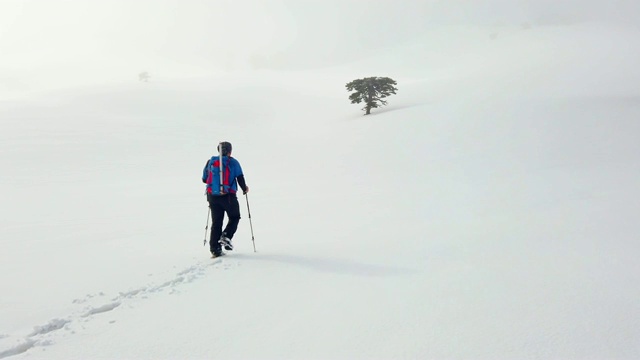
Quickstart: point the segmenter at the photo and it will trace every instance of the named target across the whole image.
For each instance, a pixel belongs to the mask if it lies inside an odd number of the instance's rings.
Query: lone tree
[[[393,85],[397,85],[396,81],[387,77],[368,77],[366,78],[354,80],[346,84],[347,91],[356,91],[349,96],[352,104],[364,102],[366,106],[361,109],[364,110],[366,115],[370,114],[371,109],[386,105],[388,103],[383,99],[392,94],[396,94],[397,88]]]

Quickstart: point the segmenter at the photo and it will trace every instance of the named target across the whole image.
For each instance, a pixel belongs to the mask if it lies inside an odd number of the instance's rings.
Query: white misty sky
[[[612,21],[635,21],[640,2],[629,0],[606,1],[570,0],[429,0],[419,1],[407,0],[183,0],[0,0],[0,90],[19,89],[30,81],[70,81],[92,77],[97,80],[135,78],[139,71],[149,71],[152,75],[177,76],[195,75],[217,71],[240,70],[251,68],[304,68],[329,65],[356,58],[381,46],[385,46],[417,36],[431,26],[445,24],[552,24],[599,18]]]

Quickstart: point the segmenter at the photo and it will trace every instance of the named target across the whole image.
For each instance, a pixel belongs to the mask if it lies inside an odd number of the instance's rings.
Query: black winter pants
[[[218,242],[223,232],[222,228],[223,226],[224,215],[226,211],[228,218],[228,222],[224,230],[226,237],[230,239],[235,235],[240,218],[240,209],[238,200],[236,194],[227,194],[219,196],[209,195],[208,193],[207,198],[211,211],[213,223],[211,231],[210,245],[211,252],[215,252],[217,253],[221,251],[221,246]]]

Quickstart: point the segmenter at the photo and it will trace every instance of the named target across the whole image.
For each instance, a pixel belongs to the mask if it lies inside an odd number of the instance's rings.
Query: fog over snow
[[[497,1],[340,1],[0,0],[0,358],[27,359],[640,359],[640,268],[638,254],[640,200],[640,90],[638,1]],[[231,141],[251,191],[239,198],[242,215],[233,253],[212,260],[204,241],[208,210],[200,177],[205,163],[221,140]],[[346,82],[368,76],[388,76],[398,81],[398,94],[388,98],[389,104],[364,117],[359,105],[349,104]]]
[[[426,31],[445,25],[495,25],[520,26],[524,24],[552,26],[564,25],[587,21],[603,21],[613,24],[635,24],[640,4],[631,0],[596,1],[592,0],[519,0],[401,1],[377,0],[364,3],[360,0],[333,1],[259,0],[238,1],[224,0],[207,1],[195,0],[83,1],[3,0],[0,9],[0,58],[3,74],[0,80],[0,92],[6,96],[19,92],[61,86],[65,84],[90,84],[96,81],[125,82],[130,80],[131,75],[146,71],[157,77],[173,78],[252,69],[309,69],[351,61],[384,47],[390,47],[419,39]]]

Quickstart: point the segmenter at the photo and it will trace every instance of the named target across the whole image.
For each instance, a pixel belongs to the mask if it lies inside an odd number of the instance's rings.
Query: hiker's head
[[[232,147],[231,143],[225,141],[218,144],[218,151],[220,152],[222,156],[230,156],[232,151]]]

